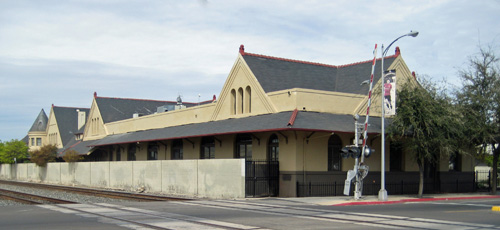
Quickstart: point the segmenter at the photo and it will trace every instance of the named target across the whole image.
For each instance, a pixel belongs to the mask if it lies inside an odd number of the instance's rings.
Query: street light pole
[[[387,191],[385,188],[385,105],[384,90],[385,92],[384,83],[384,59],[387,52],[391,45],[401,38],[407,36],[416,37],[420,33],[411,31],[408,33],[399,37],[390,43],[384,51],[384,44],[381,45],[382,54],[381,63],[381,97],[381,188],[378,195],[378,199],[382,201],[387,201],[388,197]]]

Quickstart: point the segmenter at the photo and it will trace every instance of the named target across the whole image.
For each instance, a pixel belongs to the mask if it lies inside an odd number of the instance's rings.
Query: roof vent
[[[141,117],[145,114],[141,113],[136,112],[136,113],[133,114],[133,118],[136,118]]]
[[[176,106],[172,105],[165,105],[163,106],[157,107],[157,113],[162,113],[164,112],[176,110],[175,109]]]

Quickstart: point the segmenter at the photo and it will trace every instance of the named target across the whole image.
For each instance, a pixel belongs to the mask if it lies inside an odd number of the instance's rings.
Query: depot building
[[[85,156],[85,161],[131,161],[245,158],[247,162],[247,196],[279,196],[283,197],[341,195],[348,170],[354,167],[354,158],[341,158],[341,148],[354,143],[355,135],[355,114],[359,115],[359,122],[364,123],[368,104],[368,85],[361,83],[371,78],[372,60],[343,65],[330,65],[248,53],[242,44],[219,96],[199,103],[176,101],[161,101],[94,96],[90,108],[72,108],[52,106],[49,118],[41,111],[28,135],[30,148],[35,149],[44,144],[56,144],[60,149],[59,158],[72,149]],[[473,160],[468,157],[458,155],[451,157],[442,157],[439,164],[426,164],[425,177],[427,192],[454,192],[458,184],[461,192],[474,191]],[[386,139],[385,156],[386,188],[390,194],[407,193],[417,193],[419,177],[418,167],[401,144]],[[376,151],[364,161],[369,167],[369,175],[365,178],[364,195],[376,194],[380,188],[381,154],[381,90],[375,90],[372,95],[367,144]],[[398,87],[408,82],[418,85],[415,76],[405,63],[397,47],[395,53],[384,59],[384,70],[395,70],[395,81]],[[380,89],[382,84],[380,71],[375,71],[373,89]],[[374,69],[380,70],[380,58]],[[385,122],[390,125],[390,116]]]

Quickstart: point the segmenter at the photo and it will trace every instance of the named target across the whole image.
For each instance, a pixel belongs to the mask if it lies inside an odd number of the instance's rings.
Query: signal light
[[[346,146],[341,149],[341,157],[346,158],[348,158],[352,156],[354,158],[359,158],[361,155],[361,149],[359,147],[355,146]]]
[[[375,154],[375,149],[371,149],[368,145],[364,147],[366,148],[365,149],[364,153],[363,153],[366,158],[369,158],[374,152]]]

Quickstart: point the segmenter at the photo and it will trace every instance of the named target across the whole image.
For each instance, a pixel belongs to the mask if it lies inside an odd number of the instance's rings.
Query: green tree
[[[0,163],[4,163],[11,164],[17,162],[23,162],[28,156],[28,146],[22,141],[15,139],[11,140],[4,143],[0,141]]]
[[[422,198],[424,186],[424,170],[425,164],[436,164],[441,156],[447,156],[459,150],[457,143],[460,138],[460,117],[455,113],[450,99],[445,92],[441,90],[434,84],[429,81],[424,81],[419,85],[405,84],[398,93],[397,102],[397,113],[393,118],[392,123],[389,127],[389,137],[395,141],[401,141],[404,147],[409,153],[411,157],[417,164],[419,168],[419,187],[418,196]]]
[[[39,149],[31,152],[31,161],[35,163],[37,165],[41,167],[45,167],[48,162],[54,162],[56,158],[57,152],[57,147],[54,145],[44,145]]]
[[[68,150],[70,151],[67,151],[63,157],[62,157],[65,162],[77,162],[83,160],[83,156],[80,155],[77,151],[73,150]]]
[[[498,161],[500,150],[496,144],[499,142],[500,132],[500,81],[499,60],[490,48],[480,48],[478,55],[470,57],[466,68],[460,72],[463,88],[456,93],[457,103],[466,122],[466,134],[469,139],[469,143],[475,148],[475,152],[479,158],[484,158],[483,154],[489,154],[491,150],[493,154],[492,165],[493,172],[492,185],[492,193],[496,195],[496,188]]]

